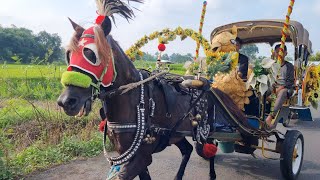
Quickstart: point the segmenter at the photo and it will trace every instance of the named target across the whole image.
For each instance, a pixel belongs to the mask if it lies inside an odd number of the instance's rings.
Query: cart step
[[[211,139],[215,139],[221,141],[230,141],[232,142],[237,141],[241,141],[242,139],[241,135],[239,135],[241,134],[236,132],[236,133],[220,132],[215,132],[207,138]]]

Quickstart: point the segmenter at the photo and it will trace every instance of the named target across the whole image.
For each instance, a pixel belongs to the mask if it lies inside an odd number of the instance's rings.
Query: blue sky
[[[0,24],[3,26],[9,26],[13,24],[19,27],[25,27],[31,29],[35,32],[45,30],[51,33],[57,33],[63,38],[63,45],[66,45],[72,35],[73,31],[66,17],[71,17],[74,21],[86,27],[91,26],[97,16],[94,0],[29,0],[11,0],[1,2],[0,11]],[[142,5],[132,4],[141,10],[136,12],[136,18],[129,23],[117,16],[117,26],[113,28],[111,33],[125,50],[131,46],[137,40],[145,34],[149,34],[156,30],[160,30],[164,28],[175,28],[179,26],[186,28],[191,28],[197,30],[199,26],[199,21],[203,0],[146,0],[145,4]],[[205,22],[203,29],[203,34],[208,40],[212,30],[217,26],[238,21],[258,19],[275,19],[284,18],[286,13],[289,0],[208,0],[207,12]],[[309,32],[311,41],[313,42],[313,50],[316,51],[320,50],[320,38],[319,34],[320,26],[320,0],[296,0],[292,15],[292,19],[300,21]],[[166,52],[170,54],[176,52],[185,54],[189,52],[194,53],[195,49],[195,43],[188,39],[183,42],[178,40],[168,45]],[[157,51],[157,41],[153,41],[141,50],[153,53]],[[261,50],[265,55],[268,50]]]

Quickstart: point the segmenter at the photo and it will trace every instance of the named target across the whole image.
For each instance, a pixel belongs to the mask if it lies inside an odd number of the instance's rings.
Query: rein
[[[137,88],[137,87],[150,81],[156,78],[166,74],[168,73],[167,71],[163,71],[147,78],[147,79],[125,85],[119,87],[119,88],[111,90],[112,91],[102,92],[100,93],[98,97],[102,100],[106,98],[111,98],[117,95],[122,95],[128,92],[133,89]]]

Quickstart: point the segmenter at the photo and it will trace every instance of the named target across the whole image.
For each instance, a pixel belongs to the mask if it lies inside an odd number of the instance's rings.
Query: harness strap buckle
[[[154,98],[150,98],[149,101],[149,105],[150,115],[148,116],[153,117],[154,117],[155,107],[155,103],[153,99]]]
[[[139,109],[145,109],[145,103],[144,102],[140,102],[139,107]]]

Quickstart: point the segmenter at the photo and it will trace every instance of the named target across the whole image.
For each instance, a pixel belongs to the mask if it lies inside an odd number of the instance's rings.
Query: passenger
[[[285,101],[289,98],[290,93],[288,92],[292,92],[292,91],[294,87],[294,67],[291,63],[284,60],[284,59],[287,54],[287,48],[288,47],[284,46],[284,51],[283,60],[281,66],[280,71],[277,78],[276,83],[272,85],[272,87],[277,97],[274,106],[273,112],[270,113],[266,120],[266,124],[268,127],[266,128],[275,128],[276,124],[272,126],[272,120],[273,120]],[[277,58],[279,54],[280,46],[280,44],[279,44],[275,46],[273,57]]]
[[[247,79],[248,70],[249,58],[245,55],[242,54],[238,51],[241,49],[243,42],[238,36],[235,40],[236,42],[236,50],[239,54],[239,61],[238,59],[239,67],[240,76],[246,83]]]

